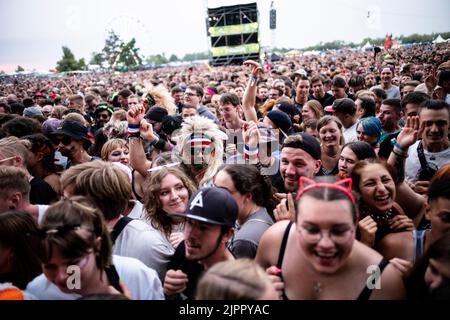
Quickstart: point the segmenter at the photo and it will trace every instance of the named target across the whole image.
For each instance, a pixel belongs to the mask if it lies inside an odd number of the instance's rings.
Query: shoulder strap
[[[282,264],[286,247],[289,234],[291,226],[292,226],[293,222],[291,221],[288,225],[284,233],[282,241],[280,248],[279,254],[276,266],[277,268],[281,269]]]
[[[120,279],[116,269],[114,265],[110,265],[109,267],[105,268],[105,272],[110,283],[113,287],[121,293],[123,293],[123,291],[119,283],[119,279]]]
[[[373,290],[368,288],[366,284],[364,287],[364,288],[356,300],[365,301],[369,300],[370,296],[371,295]],[[383,271],[388,264],[389,264],[389,260],[387,260],[383,258],[380,262],[378,266],[378,267],[380,271],[380,278]]]
[[[115,225],[111,233],[111,238],[113,246],[116,240],[127,224],[131,222],[134,219],[127,217],[122,217]]]
[[[426,168],[427,166],[427,162],[424,153],[423,144],[422,146],[422,141],[420,141],[417,148],[418,156],[420,163],[422,168]]]

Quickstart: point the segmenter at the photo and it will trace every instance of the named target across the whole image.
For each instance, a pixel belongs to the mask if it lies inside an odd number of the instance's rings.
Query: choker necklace
[[[365,215],[370,215],[375,222],[380,226],[389,225],[391,218],[395,215],[391,207],[387,212],[381,214],[373,211],[364,206],[363,210],[362,211],[367,214]]]

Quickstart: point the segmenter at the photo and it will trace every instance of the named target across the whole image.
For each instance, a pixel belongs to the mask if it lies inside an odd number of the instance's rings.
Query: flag
[[[384,49],[386,50],[391,48],[392,46],[392,33],[391,35],[387,35],[386,39],[384,43]]]

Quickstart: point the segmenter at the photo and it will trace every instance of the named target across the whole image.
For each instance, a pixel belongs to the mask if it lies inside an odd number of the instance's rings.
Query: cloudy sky
[[[173,53],[181,57],[186,53],[205,51],[209,49],[205,23],[206,8],[255,1],[195,0],[154,0],[150,1],[126,0],[0,0],[0,70],[7,70],[15,67],[19,64],[27,68],[35,68],[39,70],[47,70],[54,67],[62,55],[61,46],[68,46],[78,58],[84,57],[88,62],[93,51],[100,51],[104,44],[106,30],[113,28],[125,39],[135,36],[143,55],[164,53],[168,56]],[[388,33],[393,33],[395,37],[402,34],[442,32],[450,31],[450,0],[377,0],[274,0],[277,11],[277,29],[275,35],[275,46],[299,48],[327,41],[340,40],[359,42],[365,37],[383,37]],[[263,45],[270,45],[273,38],[269,28],[269,16],[270,0],[257,0],[260,17],[260,37]]]

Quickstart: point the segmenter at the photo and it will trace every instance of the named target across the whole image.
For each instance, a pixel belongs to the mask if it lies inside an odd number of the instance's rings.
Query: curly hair
[[[154,228],[162,232],[168,237],[172,230],[172,220],[162,208],[160,197],[161,184],[162,180],[170,174],[175,176],[182,181],[183,185],[187,188],[189,197],[196,191],[196,187],[193,181],[181,170],[175,167],[164,167],[148,176],[144,184],[144,205],[146,209],[146,218]]]

